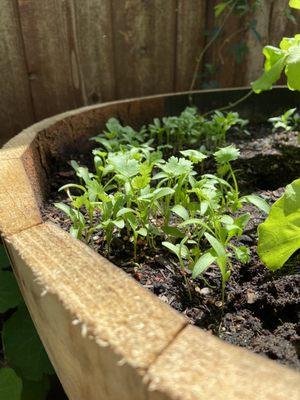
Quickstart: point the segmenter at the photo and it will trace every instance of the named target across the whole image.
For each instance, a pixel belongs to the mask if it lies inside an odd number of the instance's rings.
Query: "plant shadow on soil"
[[[132,245],[125,238],[115,237],[112,244],[112,252],[108,258],[114,263],[155,294],[163,301],[184,314],[189,322],[206,330],[226,341],[266,356],[283,364],[300,370],[300,257],[297,253],[280,272],[272,273],[263,266],[257,254],[257,227],[266,217],[253,206],[247,205],[241,210],[250,212],[251,218],[248,227],[239,240],[240,244],[249,246],[252,254],[249,262],[245,266],[236,262],[226,288],[226,302],[223,308],[221,303],[220,274],[217,268],[208,269],[203,277],[190,282],[191,300],[177,261],[170,254],[167,250],[160,247],[154,252],[147,249],[143,243],[139,245],[138,260],[132,262]],[[238,173],[241,191],[248,194],[254,192],[259,194],[271,204],[282,195],[285,185],[299,177],[300,163],[300,146],[298,145],[296,132],[274,134],[266,125],[256,125],[248,129],[251,133],[250,137],[231,135],[228,139],[229,144],[233,142],[241,149],[241,156],[234,166]],[[74,174],[66,160],[58,162],[50,180],[51,192],[43,210],[44,219],[53,222],[68,231],[71,223],[64,214],[53,206],[53,202],[66,201],[65,194],[56,192],[59,187],[74,180]],[[106,257],[102,232],[96,232],[89,245]],[[83,155],[69,155],[68,160],[72,159],[81,160],[82,165],[89,164],[88,158]]]

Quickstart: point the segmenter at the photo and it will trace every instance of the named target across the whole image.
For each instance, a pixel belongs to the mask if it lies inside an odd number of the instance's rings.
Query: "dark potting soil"
[[[223,307],[221,302],[220,275],[217,267],[210,268],[202,278],[198,278],[194,281],[189,280],[191,299],[177,261],[167,250],[159,245],[155,252],[146,247],[145,243],[139,241],[138,258],[134,263],[132,259],[132,246],[127,237],[115,237],[113,241],[111,255],[106,255],[104,238],[101,232],[95,232],[89,244],[93,249],[106,257],[159,297],[163,301],[184,314],[189,322],[206,330],[226,341],[266,356],[281,363],[300,370],[300,269],[299,254],[295,255],[280,272],[272,273],[261,263],[257,254],[257,227],[266,217],[252,205],[246,205],[242,211],[248,211],[252,216],[246,230],[239,240],[241,244],[249,246],[251,253],[251,260],[245,266],[236,261],[226,288],[226,301]],[[240,170],[238,174],[241,190],[246,193],[257,192],[271,204],[282,195],[285,185],[300,176],[300,148],[297,142],[297,132],[273,134],[263,126],[251,127],[251,140],[235,136],[230,137],[241,150],[241,157],[234,166]],[[68,161],[72,159],[81,160],[82,166],[89,163],[84,155],[73,155],[63,164],[57,165],[50,182],[51,192],[43,210],[44,219],[59,225],[67,231],[70,227],[70,220],[59,210],[53,206],[54,202],[60,201],[67,202],[65,194],[56,192],[59,187],[75,180],[75,175]]]

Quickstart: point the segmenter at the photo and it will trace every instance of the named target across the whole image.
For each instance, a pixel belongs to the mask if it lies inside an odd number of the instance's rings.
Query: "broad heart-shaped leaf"
[[[278,81],[285,66],[285,57],[283,54],[282,57],[277,60],[270,68],[271,69],[265,70],[265,71],[261,77],[255,81],[251,83],[252,88],[255,93],[259,93],[262,91],[269,90],[273,87],[271,86]]]
[[[9,368],[1,368],[0,371],[0,400],[21,400],[22,386],[22,381],[18,376],[13,369]]]
[[[276,62],[280,60],[285,54],[284,49],[279,48],[272,46],[265,46],[263,49],[263,54],[265,57],[265,62],[264,67],[265,71],[269,71]]]
[[[10,365],[17,369],[23,378],[30,380],[37,381],[42,379],[44,374],[50,374],[54,373],[52,366],[45,351],[37,333],[24,303],[19,306],[19,307],[15,314],[4,323],[2,334],[2,338],[6,357]]]
[[[286,187],[286,190],[283,196],[273,204],[268,217],[265,222],[258,226],[258,253],[261,259],[269,269],[274,270],[280,269],[293,253],[300,248],[300,180],[299,178]]]
[[[300,45],[298,40],[298,44],[294,45],[289,48],[289,55],[287,59],[287,63],[285,71],[285,73],[287,77],[287,81],[288,87],[292,90],[299,90],[300,92]]]
[[[28,381],[20,378],[13,369],[9,368],[2,368],[0,371],[0,400],[45,400],[49,391],[50,387],[50,382],[48,377],[46,375],[41,381]]]
[[[22,297],[19,290],[15,277],[11,271],[5,271],[0,269],[0,313],[5,313],[8,309],[16,307],[22,300]]]
[[[254,92],[259,93],[262,91],[271,89],[273,84],[279,79],[284,68],[286,73],[288,87],[292,90],[300,90],[300,33],[291,38],[283,38],[280,44],[280,49],[272,46],[265,46],[262,53],[266,56],[265,70],[262,76],[257,80],[251,84]]]
[[[289,2],[289,6],[292,8],[300,9],[300,0],[290,0]]]

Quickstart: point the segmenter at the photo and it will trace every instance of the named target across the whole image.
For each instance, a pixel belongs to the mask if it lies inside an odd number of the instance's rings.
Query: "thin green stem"
[[[133,240],[134,238],[134,244],[133,242],[134,246],[134,260],[138,259],[137,258],[137,238],[138,234],[137,236],[136,232],[134,232],[134,236]]]
[[[233,108],[244,101],[254,93],[252,89],[250,89],[250,91],[245,95],[236,101],[232,103],[230,103],[226,106],[216,109],[211,110],[205,113],[200,116],[205,117],[212,113],[216,111],[225,111]]]
[[[235,201],[236,205],[238,203],[239,193],[238,185],[235,174],[229,162],[229,167],[232,179],[233,179],[235,194]]]

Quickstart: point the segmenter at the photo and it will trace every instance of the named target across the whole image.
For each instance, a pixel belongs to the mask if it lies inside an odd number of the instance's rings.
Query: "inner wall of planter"
[[[232,104],[245,95],[250,89],[229,89],[227,90],[214,90],[172,95],[157,96],[105,104],[87,109],[77,113],[71,113],[39,133],[35,141],[39,151],[42,170],[48,181],[54,171],[57,164],[81,154],[87,154],[96,144],[88,139],[102,132],[108,119],[112,117],[118,118],[122,123],[138,129],[144,124],[150,123],[153,118],[180,114],[187,106],[194,105],[202,112]],[[257,155],[250,158],[243,158],[236,163],[235,167],[242,170],[246,186],[251,186],[263,189],[273,189],[279,186],[284,186],[298,176],[300,158],[299,146],[287,146],[278,153],[263,155],[263,149],[258,148]],[[230,110],[238,111],[243,118],[248,118],[250,122],[257,123],[265,121],[271,116],[278,115],[290,108],[295,107],[300,104],[300,94],[283,88],[276,88],[269,92],[265,92],[259,95],[252,94],[247,100]],[[47,184],[44,189],[47,193]]]

